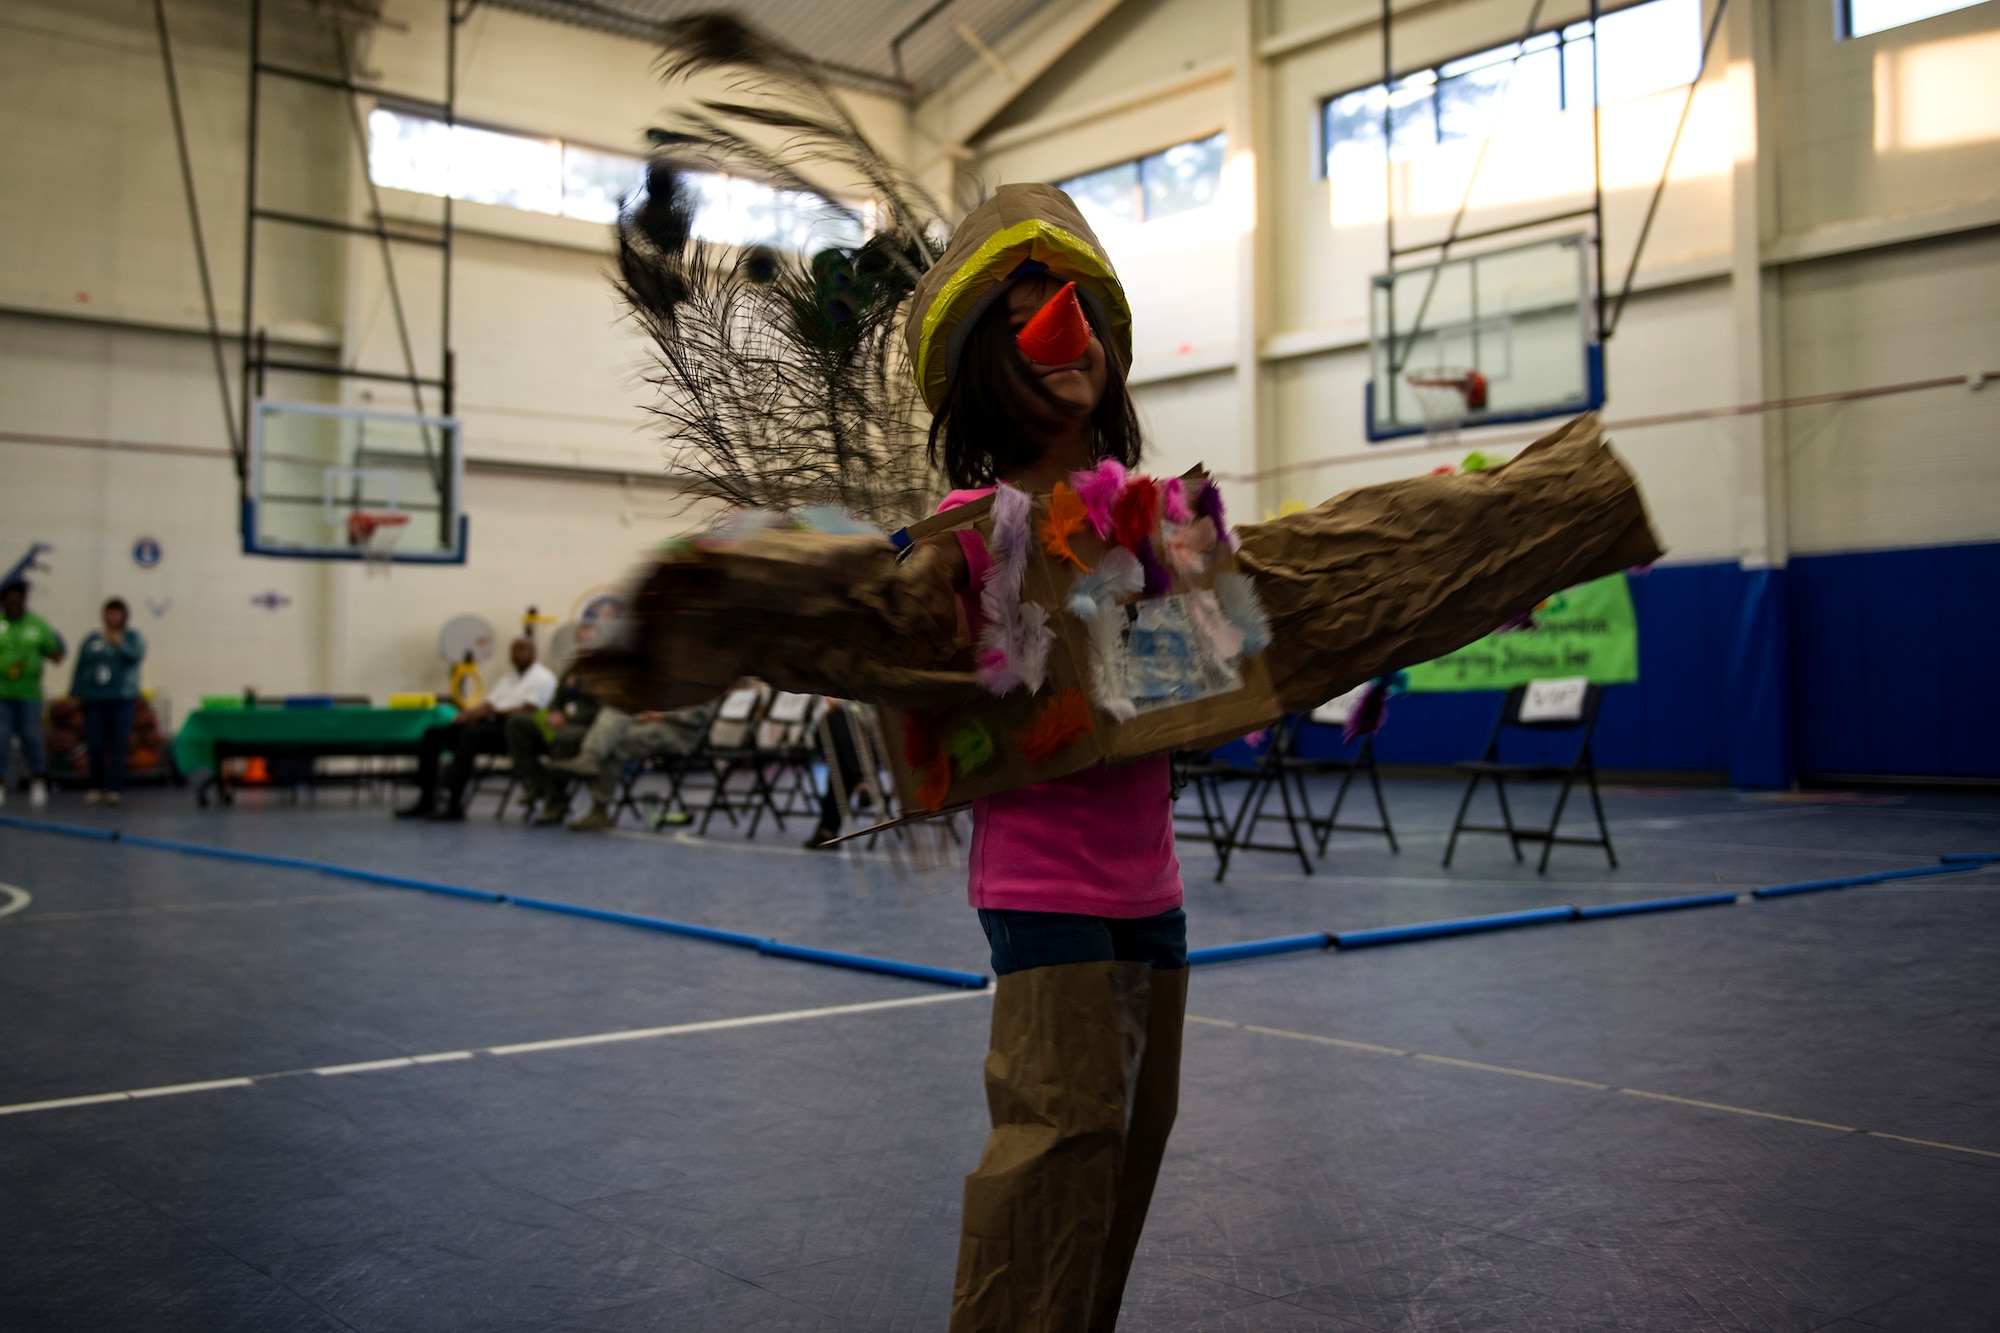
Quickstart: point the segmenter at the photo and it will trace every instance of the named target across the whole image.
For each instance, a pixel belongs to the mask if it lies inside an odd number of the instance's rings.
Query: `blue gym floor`
[[[986,994],[840,970],[590,920],[0,825],[0,899],[0,1107],[83,1100],[0,1115],[0,1329],[942,1330],[949,1305],[961,1180],[982,1143]],[[2000,1325],[2000,863],[1972,872],[1692,911],[1205,967],[1192,979],[1183,1107],[1120,1325],[1125,1330],[1482,1329],[1991,1330]],[[1451,871],[1438,866],[1457,786],[1395,780],[1388,795],[1404,851],[1342,833],[1310,878],[1286,855],[1245,853],[1217,885],[1207,847],[1184,847],[1192,944],[1769,885],[1934,863],[1944,853],[2000,852],[2000,796],[1615,790],[1606,797],[1622,869],[1589,848],[1559,848],[1548,876],[1513,863],[1501,839],[1463,841]],[[341,793],[296,806],[250,792],[231,810],[197,811],[187,792],[140,792],[115,815],[63,796],[41,813],[12,798],[2,813],[277,854],[742,930],[797,943],[983,972],[984,944],[963,898],[963,865],[929,850],[803,853],[803,825],[757,840],[628,831],[592,837],[492,820],[489,801],[465,825],[413,825]]]

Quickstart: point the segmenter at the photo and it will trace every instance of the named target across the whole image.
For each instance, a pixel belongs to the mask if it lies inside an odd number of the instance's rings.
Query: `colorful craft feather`
[[[1234,662],[1243,654],[1246,639],[1243,630],[1224,614],[1216,594],[1209,589],[1195,592],[1188,602],[1194,623],[1217,659],[1225,663]]]
[[[1270,643],[1270,624],[1249,577],[1239,572],[1231,571],[1217,575],[1214,590],[1224,615],[1243,632],[1244,640],[1244,654],[1251,656],[1261,653]]]
[[[1041,524],[1041,534],[1045,551],[1053,559],[1066,560],[1085,573],[1091,570],[1074,553],[1071,547],[1071,538],[1082,531],[1089,518],[1087,509],[1078,495],[1059,480],[1052,490],[1048,511]]]
[[[993,496],[992,566],[987,572],[981,592],[982,629],[975,673],[980,686],[999,696],[1024,687],[1031,693],[1040,689],[1046,677],[1047,659],[1055,637],[1045,609],[1021,596],[1030,549],[1032,501],[1027,492],[1003,482]]]
[[[1077,577],[1072,586],[1067,605],[1070,613],[1086,621],[1098,619],[1100,611],[1123,599],[1139,594],[1144,588],[1144,573],[1136,556],[1122,548],[1113,548],[1102,557],[1095,571]]]
[[[1020,753],[1032,763],[1040,763],[1058,753],[1094,730],[1088,702],[1080,691],[1072,688],[1049,700],[1041,709],[1029,727],[1019,734],[1016,744]]]
[[[915,794],[918,804],[928,811],[935,812],[941,809],[953,781],[951,758],[945,754],[938,754]]]
[[[936,757],[938,749],[934,726],[930,718],[922,714],[912,712],[905,715],[903,735],[903,752],[907,766],[913,771],[924,769]]]
[[[1164,596],[1172,587],[1172,574],[1160,561],[1155,551],[1152,538],[1141,538],[1131,549],[1141,565],[1143,589],[1148,597]]]
[[[1109,540],[1112,535],[1112,506],[1126,481],[1126,470],[1117,460],[1106,458],[1093,469],[1072,474],[1070,480],[1085,507],[1094,528],[1100,537]]]
[[[1160,491],[1151,478],[1135,474],[1129,476],[1112,502],[1113,537],[1120,545],[1137,552],[1140,542],[1150,542],[1158,527],[1161,507]]]
[[[991,762],[996,754],[996,743],[991,731],[981,722],[974,721],[948,738],[947,745],[950,754],[952,770],[958,774],[969,774]]]
[[[1198,515],[1210,519],[1214,526],[1219,541],[1233,551],[1237,544],[1227,525],[1220,489],[1212,479],[1205,479],[1198,489],[1194,503],[1194,512]]]
[[[1165,481],[1161,486],[1164,517],[1172,523],[1187,524],[1193,516],[1190,510],[1184,480],[1178,476]]]
[[[1216,531],[1212,521],[1206,517],[1189,522],[1170,522],[1166,532],[1166,546],[1169,563],[1180,573],[1187,576],[1199,575],[1205,568],[1216,544]]]
[[[1373,735],[1379,731],[1384,721],[1389,690],[1385,682],[1379,679],[1369,682],[1361,696],[1350,709],[1343,730],[1343,742],[1350,744],[1363,735]]]

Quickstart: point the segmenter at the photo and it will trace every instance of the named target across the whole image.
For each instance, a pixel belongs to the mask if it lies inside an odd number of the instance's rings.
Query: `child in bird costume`
[[[1102,584],[1068,540],[1088,528],[1121,546],[1132,582],[1102,604],[1122,611],[1197,555],[1164,539],[1208,524],[1209,544],[1236,546],[1239,649],[1253,624],[1275,711],[1302,712],[1365,681],[1463,647],[1565,587],[1659,556],[1635,485],[1587,415],[1552,432],[1502,467],[1363,488],[1301,513],[1230,531],[1216,489],[1126,476],[1142,460],[1142,432],[1125,379],[1132,358],[1131,311],[1110,259],[1071,199],[1050,185],[1005,185],[953,227],[858,132],[811,62],[735,20],[709,15],[665,25],[670,73],[730,69],[762,102],[708,101],[653,139],[660,148],[646,199],[621,222],[621,289],[655,342],[677,468],[695,490],[767,513],[667,550],[634,590],[621,640],[583,663],[598,692],[628,708],[669,708],[711,698],[746,673],[783,688],[923,711],[1004,693],[1034,674],[1034,617],[997,571],[1020,555],[1018,541],[997,553],[969,529],[896,542],[865,526],[828,522],[820,507],[841,506],[886,526],[911,522],[948,485],[938,511],[984,502],[1041,515],[1046,554]],[[967,1184],[951,1323],[954,1333],[1100,1333],[1113,1329],[1176,1111],[1187,976],[1186,927],[1165,754],[987,793],[974,801],[968,888],[998,977],[985,1075],[992,1131]],[[760,174],[842,205],[809,174],[829,162],[878,196],[881,226],[862,244],[805,258],[760,250],[729,254],[696,240],[679,170],[707,165]],[[729,123],[791,131],[789,155]],[[1021,746],[1059,743],[1037,729]]]
[[[977,1167],[966,1181],[952,1330],[1113,1329],[1176,1109],[1188,971],[1180,869],[1174,850],[1168,757],[1159,755],[988,796],[973,803],[968,893],[990,944],[996,989],[985,1084],[993,1128]],[[1111,460],[1129,469],[1140,463],[1141,435],[1124,378],[1131,359],[1130,309],[1108,257],[1071,199],[1048,185],[1006,185],[960,224],[947,250],[917,284],[907,327],[912,365],[932,414],[931,451],[954,485],[941,510],[985,497],[1000,483],[1046,492]],[[978,642],[989,555],[974,532],[928,537],[910,557],[965,597],[967,623]]]

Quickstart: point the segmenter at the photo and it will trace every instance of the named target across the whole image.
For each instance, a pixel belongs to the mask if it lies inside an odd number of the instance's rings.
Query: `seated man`
[[[427,729],[421,740],[416,774],[420,792],[417,802],[395,813],[400,818],[464,819],[463,799],[477,754],[505,753],[505,726],[508,716],[548,707],[559,683],[552,672],[536,660],[537,650],[532,640],[522,636],[510,643],[511,670],[499,680],[480,703],[459,713],[455,721]],[[443,808],[437,805],[441,753],[449,750],[453,757],[445,782],[449,798]]]
[[[529,712],[517,713],[505,719],[506,746],[527,804],[542,806],[534,822],[538,826],[561,823],[567,815],[568,781],[551,773],[545,765],[545,756],[567,757],[577,754],[600,710],[599,702],[584,689],[574,668],[563,676],[546,715]]]
[[[633,715],[608,706],[602,708],[575,758],[550,760],[548,766],[551,771],[589,779],[592,808],[569,825],[573,831],[601,831],[614,826],[610,808],[626,763],[664,755],[688,755],[701,745],[721,700],[665,712],[648,711]]]

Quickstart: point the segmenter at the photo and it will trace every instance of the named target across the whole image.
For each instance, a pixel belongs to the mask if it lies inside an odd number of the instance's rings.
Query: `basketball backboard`
[[[453,419],[336,406],[259,399],[254,406],[248,476],[242,516],[243,548],[246,554],[313,559],[363,559],[368,553],[367,534],[393,525],[394,547],[377,549],[373,557],[401,563],[456,564],[466,559],[467,525],[461,503],[463,462],[459,423]]]
[[[1584,235],[1575,234],[1376,275],[1371,284],[1371,377],[1365,399],[1367,439],[1376,441],[1437,430],[1437,396],[1426,403],[1426,387],[1475,372],[1481,391],[1468,397],[1454,426],[1470,427],[1572,415],[1601,406],[1604,396],[1602,351],[1592,332]]]

